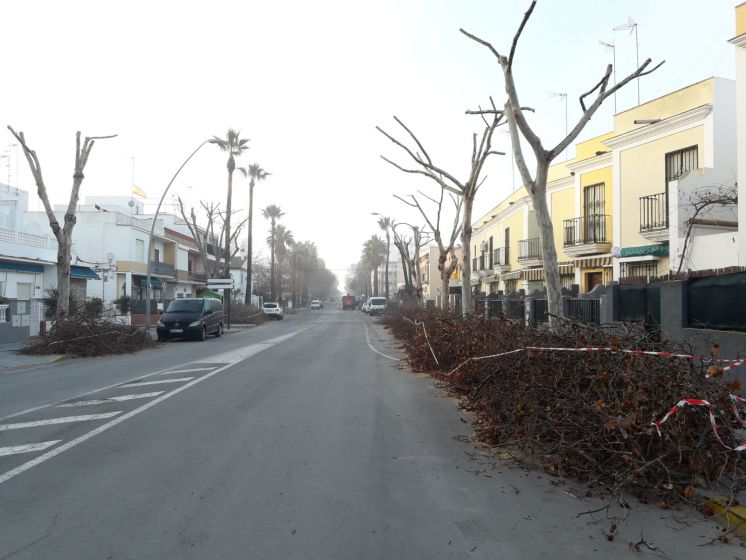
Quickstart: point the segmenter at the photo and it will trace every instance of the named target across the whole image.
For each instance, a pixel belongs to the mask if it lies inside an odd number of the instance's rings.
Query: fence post
[[[686,298],[687,292],[687,281],[670,281],[661,283],[660,288],[661,328],[664,333],[670,338],[674,340],[683,340],[683,328],[687,326]]]
[[[525,325],[531,327],[533,322],[532,319],[533,315],[534,299],[533,297],[526,297],[524,300],[525,305],[524,310],[524,315]]]
[[[617,322],[619,314],[618,315],[619,299],[619,285],[617,281],[612,281],[607,284],[605,294],[601,295],[600,300],[600,324],[611,324]]]

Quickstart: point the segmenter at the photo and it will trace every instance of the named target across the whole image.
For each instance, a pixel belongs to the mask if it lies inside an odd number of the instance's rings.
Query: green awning
[[[621,251],[620,257],[624,258],[628,257],[645,256],[661,256],[659,257],[669,256],[669,247],[667,243],[665,244],[660,244],[632,247],[622,248]]]
[[[70,270],[70,274],[71,278],[92,279],[99,279],[99,277],[94,270],[88,267],[83,266],[71,265]]]
[[[27,273],[43,273],[44,269],[42,265],[27,263],[20,262],[0,261],[0,270],[7,271]]]
[[[160,278],[151,277],[151,281],[150,286],[152,288],[162,288],[162,282]],[[147,277],[137,277],[137,283],[142,287],[147,287]]]

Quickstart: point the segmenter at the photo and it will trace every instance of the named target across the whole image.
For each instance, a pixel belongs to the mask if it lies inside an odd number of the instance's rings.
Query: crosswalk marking
[[[167,383],[186,382],[195,379],[192,377],[186,377],[182,378],[164,379],[162,380],[152,381],[132,383],[128,383],[121,386],[126,388],[133,387],[146,386]]]
[[[28,422],[5,424],[0,424],[0,432],[19,429],[66,423],[87,421],[92,420],[107,419],[120,414],[123,411],[116,411],[107,413],[64,417],[54,418]]]
[[[146,393],[116,396],[103,399],[93,400],[83,400],[57,405],[57,407],[73,407],[94,406],[137,399],[149,398],[161,395],[165,391],[157,391]]]
[[[216,368],[218,366],[211,366],[207,367],[202,367],[186,369],[176,370],[171,370],[159,373],[159,375],[174,374],[180,374],[198,372],[204,371],[208,371]]]
[[[58,443],[63,440],[53,440],[32,444],[4,447],[0,447],[0,456],[7,456],[38,451],[42,451]]]

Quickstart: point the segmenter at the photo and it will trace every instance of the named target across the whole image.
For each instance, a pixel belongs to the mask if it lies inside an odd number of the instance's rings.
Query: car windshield
[[[386,299],[384,298],[373,298],[369,301],[371,305],[386,305]]]
[[[202,310],[203,306],[203,300],[173,300],[168,306],[166,310],[167,313],[178,312],[198,312]]]

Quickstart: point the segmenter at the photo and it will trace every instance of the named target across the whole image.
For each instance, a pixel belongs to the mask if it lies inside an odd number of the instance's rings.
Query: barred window
[[[658,262],[654,260],[650,261],[621,262],[620,277],[623,278],[638,278],[647,281],[658,276]]]
[[[569,290],[575,282],[575,278],[574,274],[570,275],[560,275],[560,277],[561,287]]]
[[[687,172],[698,168],[698,146],[693,146],[672,152],[666,154],[666,183],[676,180]]]
[[[517,291],[517,280],[505,280],[505,293],[507,294],[516,293]]]

